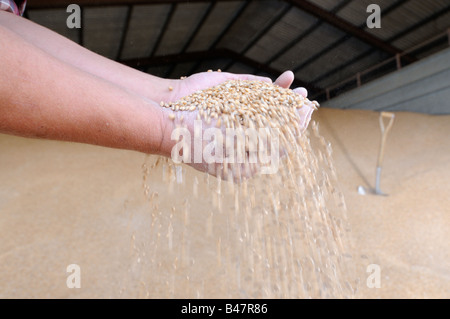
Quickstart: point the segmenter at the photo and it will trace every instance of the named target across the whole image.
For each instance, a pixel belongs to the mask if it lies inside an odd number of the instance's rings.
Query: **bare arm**
[[[171,97],[173,91],[169,91],[169,86],[176,87],[180,81],[165,79],[141,72],[106,58],[86,49],[70,40],[52,31],[33,22],[6,12],[0,11],[0,25],[6,28],[20,36],[26,41],[30,43],[56,58],[81,70],[92,74],[123,87],[138,94],[158,102],[173,100]]]
[[[170,139],[172,123],[168,118],[171,111],[159,106],[159,101],[173,101],[196,91],[210,87],[231,79],[246,79],[272,81],[267,78],[250,75],[212,72],[206,72],[193,75],[184,80],[169,80],[155,77],[122,65],[91,52],[51,31],[22,18],[0,11],[0,54],[2,58],[0,73],[0,133],[7,133],[25,136],[80,142],[118,148],[128,149],[169,156],[173,143]],[[284,72],[275,83],[284,87],[290,87],[294,77],[292,72]],[[311,114],[305,113],[304,117],[307,126]],[[306,96],[307,91],[300,87],[298,93]],[[173,86],[173,90],[169,91],[169,86]]]
[[[135,150],[150,153],[160,153],[160,147],[163,131],[164,116],[160,108],[156,103],[55,58],[34,45],[29,43],[7,28],[0,26],[0,54],[3,60],[0,70],[0,132],[18,135],[87,143],[111,147]]]
[[[160,78],[134,69],[106,58],[86,49],[70,40],[48,29],[23,18],[0,10],[0,26],[3,26],[50,55],[68,64],[120,86],[158,103],[162,101],[167,102],[174,101],[187,94],[216,85],[228,79],[246,79],[270,81],[270,79],[251,75],[226,73],[219,75],[208,74],[200,76],[196,75],[187,81]],[[277,79],[276,83],[283,87],[289,87],[293,80],[293,74],[285,75]],[[306,89],[302,89],[300,94],[307,95]]]

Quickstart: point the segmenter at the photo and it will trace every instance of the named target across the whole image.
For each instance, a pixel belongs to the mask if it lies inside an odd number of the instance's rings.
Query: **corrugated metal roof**
[[[277,50],[281,50],[284,46],[294,40],[300,34],[314,23],[318,20],[317,19],[308,14],[307,14],[296,8],[292,8],[285,16],[268,31],[264,37],[263,37],[248,51],[247,56],[259,62],[266,62],[276,54]]]
[[[75,42],[80,42],[80,32],[76,29],[71,29],[67,28],[66,24],[67,14],[65,8],[58,8],[54,9],[34,10],[26,11],[30,19],[38,24],[48,28]]]
[[[288,4],[281,1],[265,1],[255,1],[250,4],[240,18],[236,22],[225,37],[219,42],[218,47],[224,47],[237,52],[241,52],[246,46],[258,33],[265,25],[270,23],[276,14],[282,10]]]
[[[136,58],[148,56],[151,54],[166,17],[170,10],[170,5],[138,5],[133,7],[131,15],[130,22],[127,34],[126,33],[125,43],[121,58],[126,59]]]
[[[345,68],[340,68],[338,65],[333,67],[338,70],[329,76],[328,76],[317,82],[318,87],[326,88],[335,84],[345,79],[350,77],[363,70],[365,70],[374,65],[374,61],[382,61],[386,57],[384,54],[374,51],[376,52],[369,53],[369,55],[355,63],[352,64]]]
[[[339,1],[335,0],[314,0],[313,3],[324,9],[328,11],[334,10],[335,9],[337,4],[339,4]],[[345,2],[345,0],[344,1],[340,0],[342,1],[341,3]]]
[[[164,36],[158,49],[155,54],[158,55],[162,55],[175,54],[180,52],[186,43],[191,33],[198,23],[207,8],[208,4],[206,3],[180,3],[182,4],[177,4],[172,18]]]
[[[187,50],[188,52],[197,51],[208,50],[217,38],[217,35],[221,33],[232,18],[236,12],[242,5],[242,1],[236,1],[234,2],[219,2],[215,7],[205,22],[204,26],[201,29]]]
[[[281,70],[286,69],[291,69],[313,57],[317,53],[325,48],[336,40],[344,35],[344,33],[336,28],[327,24],[322,24],[312,32],[307,35],[291,49],[274,61],[272,65],[273,67]],[[304,74],[302,78],[306,78]]]
[[[172,73],[177,74],[184,76],[188,75],[188,74],[193,66],[194,66],[196,62],[186,62],[182,63],[179,63],[176,65],[172,71]]]
[[[170,65],[161,65],[157,66],[154,66],[147,68],[146,72],[159,77],[164,77],[170,67]]]
[[[387,8],[391,5],[397,1],[387,0],[376,0],[378,1],[370,0],[359,0],[357,1],[353,1],[343,8],[336,13],[336,15],[345,20],[351,23],[356,26],[360,26],[366,23],[367,19],[370,14],[367,11],[368,6],[371,4],[376,4],[380,6],[381,12]]]
[[[450,3],[446,0],[417,1],[413,0],[377,0],[382,12],[380,29],[368,29],[365,24],[368,16],[367,7],[373,0],[317,0],[287,1],[275,0],[253,1],[211,1],[193,0],[184,2],[180,0],[163,2],[148,0],[148,4],[136,4],[132,1],[123,0],[123,5],[108,5],[108,0],[96,0],[97,6],[80,0],[83,10],[83,26],[81,30],[69,30],[65,24],[67,14],[64,8],[51,9],[38,5],[39,0],[29,3],[27,13],[29,18],[67,37],[104,56],[137,66],[156,75],[176,78],[195,72],[220,68],[226,71],[241,73],[245,72],[269,75],[273,78],[285,69],[294,69],[298,85],[303,82],[311,92],[322,90],[379,63],[385,59],[393,56],[393,51],[402,52],[450,28]],[[445,41],[441,40],[433,46],[402,59],[401,63],[409,63],[446,46]],[[157,60],[164,65],[155,66],[151,59],[168,55],[168,60]]]
[[[313,79],[315,79],[326,72],[332,70],[337,65],[341,65],[346,62],[353,59],[360,54],[367,50],[371,47],[359,40],[351,38],[347,42],[342,43],[335,47],[330,51],[322,56],[317,60],[313,63],[311,63],[298,71],[298,75],[300,78],[302,74],[306,74]]]
[[[252,68],[242,63],[236,62],[238,63],[235,63],[230,67],[228,71],[233,73],[242,74],[251,74],[252,72]]]
[[[116,59],[124,27],[127,10],[127,6],[116,6],[118,7],[86,8],[83,12],[83,23],[84,27],[83,38],[83,45],[89,49],[108,58]]]
[[[430,38],[432,36],[442,32],[442,31],[449,27],[450,15],[450,9],[446,14],[436,19],[429,21],[427,24],[423,25],[412,32],[392,42],[396,46],[403,50],[405,50],[423,42]]]

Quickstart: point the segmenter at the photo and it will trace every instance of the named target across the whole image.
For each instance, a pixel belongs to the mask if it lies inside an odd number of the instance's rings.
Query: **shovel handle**
[[[377,167],[380,168],[382,164],[382,162],[384,155],[385,142],[388,134],[393,124],[395,116],[395,114],[390,112],[381,112],[380,115],[379,119],[381,130],[381,141],[380,150],[377,163]],[[385,118],[386,118],[390,119],[386,127],[385,125]]]

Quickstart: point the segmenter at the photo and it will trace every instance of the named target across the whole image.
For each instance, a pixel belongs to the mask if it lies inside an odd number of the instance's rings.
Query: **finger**
[[[300,127],[304,128],[302,129],[305,130],[308,126],[310,121],[313,113],[315,109],[308,104],[304,104],[301,108],[297,109],[300,119]]]
[[[304,87],[301,87],[293,89],[294,92],[301,95],[306,98],[308,94],[308,92]]]
[[[294,75],[292,71],[286,71],[280,75],[276,80],[274,83],[275,84],[281,87],[285,88],[289,88],[293,82],[294,80]]]

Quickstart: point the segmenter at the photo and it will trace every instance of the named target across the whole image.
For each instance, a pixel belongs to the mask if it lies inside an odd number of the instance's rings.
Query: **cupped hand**
[[[174,80],[173,85],[173,89],[167,97],[166,103],[174,102],[183,97],[208,88],[216,86],[229,80],[257,80],[272,83],[270,78],[246,74],[236,74],[224,72],[201,72],[193,75],[181,80]],[[168,108],[162,108],[164,116],[164,137],[161,143],[161,154],[171,157],[172,147],[178,142],[171,139],[172,133],[176,126],[177,121],[182,118],[183,125],[188,129],[192,137],[194,136],[194,123],[198,114],[197,110],[191,111],[182,111],[174,112]],[[189,163],[189,165],[200,171],[208,172],[213,175],[222,175],[223,180],[227,178],[224,173],[223,164],[213,164],[201,163]],[[239,173],[235,173],[233,178],[237,181],[248,178],[257,173],[258,169],[258,165],[252,165],[250,169],[243,164],[239,167],[231,165],[233,169],[237,169]],[[300,122],[300,127],[306,128],[310,121],[314,109],[306,104],[298,110]],[[275,80],[274,84],[284,88],[289,88],[294,80],[294,74],[290,71],[286,71]],[[298,94],[307,97],[307,90],[302,87],[292,89]],[[213,127],[215,123],[213,122],[209,125],[203,121],[202,129],[203,131],[209,127]],[[176,116],[176,121],[169,118],[174,115]]]
[[[203,72],[194,74],[184,79],[176,80],[172,80],[172,86],[173,90],[168,94],[166,102],[173,102],[183,97],[194,93],[201,90],[216,86],[224,82],[231,80],[254,80],[267,82],[272,83],[271,79],[267,77],[258,76],[247,74],[237,74],[225,72],[211,71],[207,72]]]

